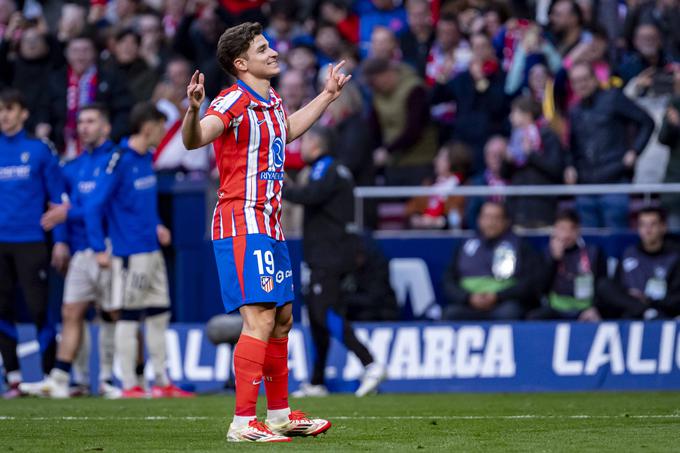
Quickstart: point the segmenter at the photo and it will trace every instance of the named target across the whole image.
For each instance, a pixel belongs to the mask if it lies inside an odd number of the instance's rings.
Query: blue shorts
[[[214,250],[220,283],[223,302],[227,313],[234,312],[244,305],[256,303],[274,303],[279,307],[293,301],[294,297],[292,272],[288,249],[285,241],[278,241],[264,234],[251,234],[212,241]]]

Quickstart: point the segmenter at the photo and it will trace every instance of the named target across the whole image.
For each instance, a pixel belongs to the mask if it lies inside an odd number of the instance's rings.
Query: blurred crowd
[[[66,159],[82,152],[75,127],[78,109],[95,101],[104,104],[110,112],[114,141],[128,134],[128,114],[135,103],[152,100],[166,117],[166,134],[153,155],[156,170],[181,171],[199,177],[215,176],[210,146],[187,154],[178,131],[187,104],[186,86],[195,68],[204,72],[208,100],[233,81],[219,69],[215,56],[216,42],[225,27],[245,21],[261,21],[271,46],[278,51],[283,71],[274,83],[290,115],[315,95],[329,63],[343,59],[354,80],[319,122],[334,131],[334,154],[352,171],[357,185],[434,185],[445,189],[463,184],[496,186],[509,185],[647,183],[680,181],[680,9],[678,0],[415,0],[187,0],[107,0],[75,1],[0,0],[0,87],[16,87],[25,95],[31,115],[26,128],[40,137],[49,138]],[[438,196],[399,203],[396,216],[400,226],[437,229],[474,227],[482,200]],[[627,194],[580,196],[566,202],[575,206],[585,227],[628,227],[632,202]],[[530,228],[552,225],[562,199],[527,197],[508,200],[513,223]],[[286,168],[292,178],[305,178],[299,142],[287,146]],[[680,205],[677,194],[661,197],[671,228],[680,228]],[[390,216],[389,206],[368,220],[376,226]]]

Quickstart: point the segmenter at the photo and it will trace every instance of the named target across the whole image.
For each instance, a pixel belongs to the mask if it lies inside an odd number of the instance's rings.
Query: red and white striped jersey
[[[286,135],[286,116],[280,96],[270,87],[269,100],[263,99],[241,81],[222,92],[212,102],[205,115],[215,115],[223,121],[225,128],[223,134],[213,142],[220,179],[217,202],[212,223],[212,240],[249,234],[265,234],[277,240],[284,240],[280,219],[281,213],[281,193],[283,184]]]

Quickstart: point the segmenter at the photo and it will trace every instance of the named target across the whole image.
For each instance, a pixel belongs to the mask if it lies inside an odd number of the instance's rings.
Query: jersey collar
[[[247,91],[256,99],[268,105],[271,101],[271,97],[270,99],[265,99],[261,96],[253,89],[244,82],[242,80],[238,80],[237,83],[239,86]]]

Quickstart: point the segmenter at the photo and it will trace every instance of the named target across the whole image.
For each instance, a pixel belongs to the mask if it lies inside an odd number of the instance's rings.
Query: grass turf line
[[[353,451],[357,450],[428,451],[532,451],[677,451],[680,425],[680,392],[653,393],[480,394],[390,395],[358,399],[348,395],[335,395],[327,398],[291,400],[293,408],[307,411],[312,415],[330,419],[334,425],[328,433],[317,438],[296,438],[291,444],[267,447],[290,451]],[[3,451],[22,452],[96,451],[115,452],[157,451],[168,452],[182,451],[205,452],[257,448],[246,444],[226,444],[225,435],[233,404],[233,397],[207,396],[189,400],[144,400],[110,401],[92,398],[57,401],[38,399],[0,401],[0,447]]]

